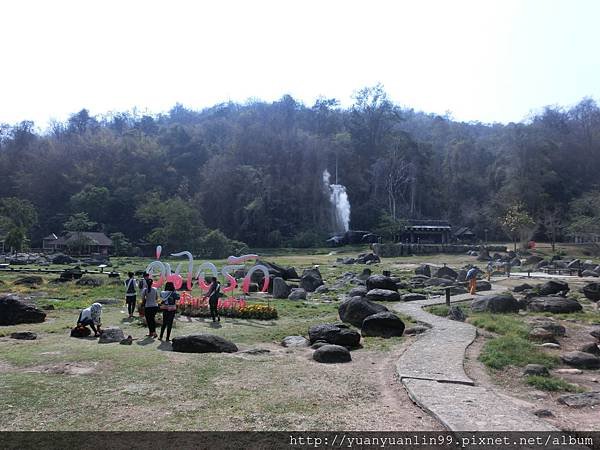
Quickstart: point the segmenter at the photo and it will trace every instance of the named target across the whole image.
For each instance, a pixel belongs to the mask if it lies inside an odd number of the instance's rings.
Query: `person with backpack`
[[[213,322],[220,321],[220,316],[217,308],[220,295],[221,286],[216,277],[212,277],[212,282],[210,286],[209,290],[205,298],[208,297],[209,301],[209,305],[211,317]]]
[[[476,291],[477,274],[478,274],[479,269],[475,267],[471,267],[467,272],[466,276],[466,280],[469,281],[469,292],[471,295],[475,295]]]
[[[129,317],[130,319],[133,318],[133,314],[135,310],[136,302],[136,288],[137,282],[134,277],[134,272],[128,272],[128,278],[125,282],[125,286],[126,290],[125,299],[128,311]]]
[[[158,302],[158,292],[156,288],[152,287],[153,282],[152,278],[147,278],[147,287],[143,288],[140,295],[142,300],[142,306],[148,327],[149,331],[148,337],[157,338],[155,316],[159,309]]]
[[[177,301],[180,297],[176,291],[173,283],[168,281],[165,285],[165,290],[161,292],[160,296],[161,300],[160,308],[163,312],[163,318],[159,340],[163,339],[165,328],[167,331],[167,336],[166,341],[169,342],[173,323],[177,309]]]

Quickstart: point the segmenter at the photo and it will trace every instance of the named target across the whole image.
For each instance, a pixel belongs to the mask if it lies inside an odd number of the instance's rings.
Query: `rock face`
[[[537,376],[549,376],[549,372],[547,368],[545,366],[537,364],[528,364],[525,368],[523,373],[524,375]]]
[[[558,402],[574,408],[589,407],[600,405],[600,392],[595,391],[593,392],[589,392],[577,394],[572,394],[564,395],[558,398]]]
[[[577,368],[584,369],[596,369],[600,368],[600,358],[592,354],[578,351],[571,351],[573,352],[568,352],[560,356],[561,359],[564,363]]]
[[[339,345],[323,345],[316,350],[313,354],[313,359],[318,362],[323,363],[342,363],[349,362],[352,360],[350,352],[344,347]]]
[[[308,347],[309,343],[307,339],[302,336],[287,336],[282,340],[281,345],[284,347]]]
[[[43,279],[41,277],[37,276],[27,276],[16,279],[14,282],[15,285],[25,285],[29,286],[38,285],[43,283]]]
[[[539,296],[544,296],[551,295],[568,292],[570,288],[567,283],[559,280],[551,280],[541,285],[539,292]]]
[[[451,306],[448,312],[448,313],[447,317],[451,320],[453,320],[463,322],[467,319],[464,313],[460,307],[456,306]]]
[[[595,302],[599,301],[600,299],[600,283],[595,282],[587,284],[582,290],[586,298],[587,298]]]
[[[288,297],[289,300],[305,300],[307,295],[306,291],[304,289],[300,288],[293,288],[290,293]]]
[[[348,347],[357,347],[360,342],[360,333],[350,329],[345,325],[339,324],[321,324],[311,327],[309,330],[309,337],[311,344],[320,340],[332,344]]]
[[[367,292],[368,292],[366,286],[356,286],[349,291],[348,294],[349,297],[354,297],[359,296],[357,297],[362,297],[366,296]]]
[[[172,348],[174,352],[197,353],[233,353],[238,351],[237,345],[219,336],[208,334],[196,334],[194,335],[183,336],[173,338],[172,343]]]
[[[32,332],[26,331],[23,332],[14,332],[10,334],[10,338],[20,340],[33,340],[37,339],[37,334]]]
[[[371,275],[366,281],[366,286],[368,291],[375,289],[383,289],[388,290],[397,291],[397,287],[395,282],[389,277],[382,275]]]
[[[382,312],[367,317],[363,320],[361,331],[362,336],[375,336],[387,338],[394,336],[402,336],[405,326],[401,319],[391,312]]]
[[[13,325],[25,323],[39,323],[44,322],[46,315],[43,311],[33,306],[26,304],[19,296],[11,294],[2,294],[0,297],[0,326],[5,325]]]
[[[394,290],[378,289],[372,289],[367,292],[366,298],[371,301],[400,301],[400,294]]]
[[[403,301],[410,301],[425,300],[427,297],[425,295],[417,293],[409,293],[401,295],[401,299]]]
[[[361,327],[364,319],[369,316],[379,313],[388,311],[388,309],[384,306],[370,301],[362,297],[353,297],[341,303],[338,309],[340,319],[344,322],[346,322],[358,327]]]
[[[98,343],[102,344],[103,343],[110,343],[121,342],[125,337],[123,331],[118,327],[108,327],[110,328],[103,329],[99,339]]]
[[[285,299],[290,295],[291,291],[291,287],[280,277],[275,277],[273,281],[273,297],[279,299]]]
[[[300,280],[300,287],[304,289],[307,292],[313,292],[320,286],[324,284],[320,272],[316,267],[311,269],[305,269]]]
[[[537,297],[530,300],[527,306],[527,311],[538,312],[565,313],[576,312],[582,310],[581,304],[575,300],[567,298],[555,297]]]
[[[423,275],[429,277],[431,277],[431,270],[430,266],[426,264],[422,264],[422,265],[415,269],[415,274],[418,275]]]
[[[458,273],[454,270],[449,267],[445,266],[438,269],[435,274],[435,277],[440,278],[444,278],[452,280],[456,280],[457,276],[458,278]]]
[[[471,309],[475,312],[511,313],[515,313],[519,311],[519,304],[513,296],[509,294],[504,294],[502,295],[489,295],[478,298],[472,301],[471,305]]]

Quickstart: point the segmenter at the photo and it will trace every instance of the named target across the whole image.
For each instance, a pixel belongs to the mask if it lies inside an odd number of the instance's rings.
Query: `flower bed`
[[[217,309],[220,315],[224,317],[267,320],[278,318],[276,308],[262,304],[248,304],[244,299],[236,298],[218,299]],[[177,302],[178,312],[184,315],[194,317],[210,317],[210,310],[207,298],[193,297],[187,292],[183,292],[179,301]]]

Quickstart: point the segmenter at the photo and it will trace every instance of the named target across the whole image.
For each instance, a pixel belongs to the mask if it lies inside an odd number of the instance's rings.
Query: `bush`
[[[219,259],[225,258],[231,255],[240,255],[248,252],[248,247],[245,243],[227,238],[220,230],[213,230],[200,240],[199,245],[199,256],[208,258]]]

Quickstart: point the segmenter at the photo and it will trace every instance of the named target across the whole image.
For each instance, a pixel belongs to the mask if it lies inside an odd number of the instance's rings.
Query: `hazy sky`
[[[167,111],[177,102],[196,109],[229,100],[240,101],[256,98],[272,101],[287,93],[310,106],[318,96],[333,97],[350,106],[354,90],[381,82],[394,102],[428,112],[451,112],[455,119],[505,122],[523,120],[529,113],[549,104],[573,105],[586,95],[600,99],[600,0],[394,0],[390,1],[316,0],[237,0],[82,0],[4,0],[0,14],[0,122],[12,123],[29,118],[44,128],[50,118],[62,120],[86,106],[93,114],[137,108],[152,113]]]

